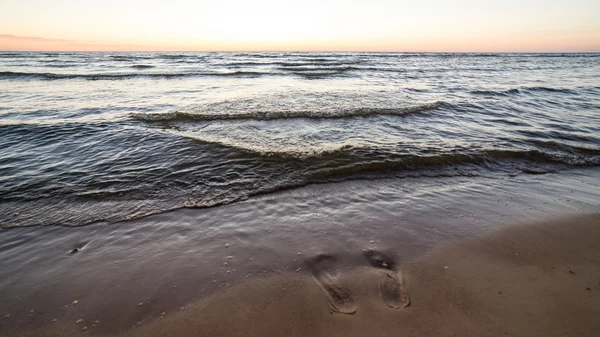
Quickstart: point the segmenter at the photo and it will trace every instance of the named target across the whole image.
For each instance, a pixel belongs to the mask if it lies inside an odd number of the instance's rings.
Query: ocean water
[[[0,53],[0,224],[1,228],[42,225],[78,226],[101,222],[113,223],[182,208],[206,208],[238,201],[254,196],[316,183],[333,183],[358,179],[434,179],[442,177],[478,177],[500,180],[522,174],[543,174],[600,165],[600,54],[449,54],[421,53],[4,53]]]

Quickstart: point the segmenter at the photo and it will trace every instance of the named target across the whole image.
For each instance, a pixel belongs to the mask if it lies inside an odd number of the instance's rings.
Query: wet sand
[[[119,336],[382,336],[600,336],[600,246],[600,213],[565,217],[557,220],[509,226],[482,237],[441,244],[428,254],[410,261],[396,261],[380,252],[362,252],[369,265],[350,269],[337,268],[334,256],[312,257],[304,260],[313,275],[288,273],[248,281],[196,302],[179,312],[170,313],[123,332]],[[81,325],[57,322],[46,329],[30,333],[37,336],[76,336],[82,334]],[[409,304],[396,295],[411,299]],[[339,308],[355,308],[340,313]],[[391,276],[397,283],[387,281]],[[401,304],[393,307],[394,300]]]
[[[83,227],[35,227],[0,230],[0,336],[114,336],[135,334],[144,335],[236,335],[238,331],[277,335],[290,334],[322,335],[346,332],[345,321],[360,333],[359,325],[383,335],[390,331],[376,326],[412,326],[419,335],[418,323],[432,328],[435,321],[490,323],[456,310],[456,306],[486,315],[493,315],[501,306],[468,302],[474,290],[499,282],[517,296],[495,298],[510,302],[533,292],[520,294],[508,288],[525,284],[520,273],[512,275],[510,270],[490,274],[484,282],[468,283],[496,259],[481,259],[476,247],[469,248],[474,258],[467,259],[476,267],[462,266],[463,257],[437,261],[449,269],[427,269],[436,253],[428,254],[433,248],[453,242],[473,245],[476,239],[517,223],[523,224],[578,214],[596,214],[600,209],[599,170],[583,169],[543,175],[519,175],[506,179],[485,178],[393,179],[315,185],[262,196],[225,206],[206,209],[186,209],[115,224],[102,223]],[[558,239],[564,247],[547,240],[522,240],[527,247],[534,241],[556,252],[553,257],[547,252],[535,256],[547,256],[546,265],[561,261],[564,251],[579,241],[564,234]],[[536,280],[542,300],[557,301],[562,291]],[[539,323],[540,312],[522,309],[534,305],[504,302],[519,309],[520,319]],[[552,304],[562,315],[587,317],[563,303]],[[567,225],[585,237],[597,239],[591,227]],[[569,256],[573,268],[587,260]],[[424,315],[406,321],[392,315]],[[580,280],[584,272],[574,269],[573,280]],[[399,292],[399,272],[403,275],[403,292]],[[589,284],[592,295],[599,280]],[[549,278],[547,274],[533,275],[540,280]],[[439,276],[452,276],[452,284]],[[531,265],[545,265],[536,259]],[[278,321],[285,322],[285,327],[277,327]],[[447,258],[462,251],[442,255]],[[491,256],[497,253],[482,251]]]

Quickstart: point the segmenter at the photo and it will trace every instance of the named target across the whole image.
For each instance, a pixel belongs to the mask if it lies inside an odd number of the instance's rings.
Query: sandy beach
[[[180,312],[170,313],[123,332],[119,336],[436,336],[597,336],[600,332],[597,318],[600,314],[600,214],[571,215],[552,221],[512,225],[479,238],[443,243],[424,256],[408,261],[395,261],[384,252],[362,252],[371,265],[347,269],[336,268],[334,256],[314,257],[305,261],[312,274],[287,273],[248,281],[194,303]],[[30,336],[76,336],[84,334],[79,324],[57,322],[41,330],[30,332]]]

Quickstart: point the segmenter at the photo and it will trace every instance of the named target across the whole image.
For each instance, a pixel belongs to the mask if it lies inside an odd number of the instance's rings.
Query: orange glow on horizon
[[[3,0],[0,4],[0,50],[27,51],[353,51],[408,52],[600,52],[600,20],[596,17],[600,10],[600,2],[591,0],[557,0],[550,2],[538,0],[505,0],[501,2],[485,2],[470,0],[426,0],[415,2],[400,0],[358,0],[351,3],[341,0],[306,0],[299,2],[268,0],[218,2],[213,0],[173,0],[168,3],[155,0],[105,0],[101,2],[66,0],[51,2],[44,0]]]
[[[419,41],[387,41],[383,40],[359,41],[344,40],[332,41],[305,41],[271,42],[267,41],[201,42],[185,41],[166,43],[159,42],[142,44],[115,44],[86,41],[82,42],[59,39],[50,39],[35,37],[23,37],[8,35],[0,35],[0,50],[7,51],[130,51],[234,51],[305,51],[309,52],[322,51],[391,52],[600,52],[600,34],[596,36],[578,36],[565,38],[553,36],[542,39],[531,37],[525,37],[507,38],[503,40],[491,38],[474,39],[467,41],[456,38],[448,38],[442,42],[429,40]]]

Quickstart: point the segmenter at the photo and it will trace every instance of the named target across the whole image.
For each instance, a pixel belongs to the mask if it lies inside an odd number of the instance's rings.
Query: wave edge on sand
[[[600,213],[595,213],[530,224],[509,226],[480,238],[442,244],[425,256],[389,266],[395,270],[402,270],[405,289],[410,295],[411,306],[396,311],[383,302],[378,285],[384,268],[371,264],[343,273],[338,280],[356,298],[356,312],[350,316],[330,312],[327,297],[314,279],[308,275],[293,273],[254,279],[214,294],[191,305],[183,311],[167,315],[124,332],[118,336],[270,336],[467,336],[597,336],[600,332],[596,319],[600,312],[600,251],[597,247],[600,237]],[[64,335],[69,328],[55,324],[44,335],[53,336],[60,331]]]

